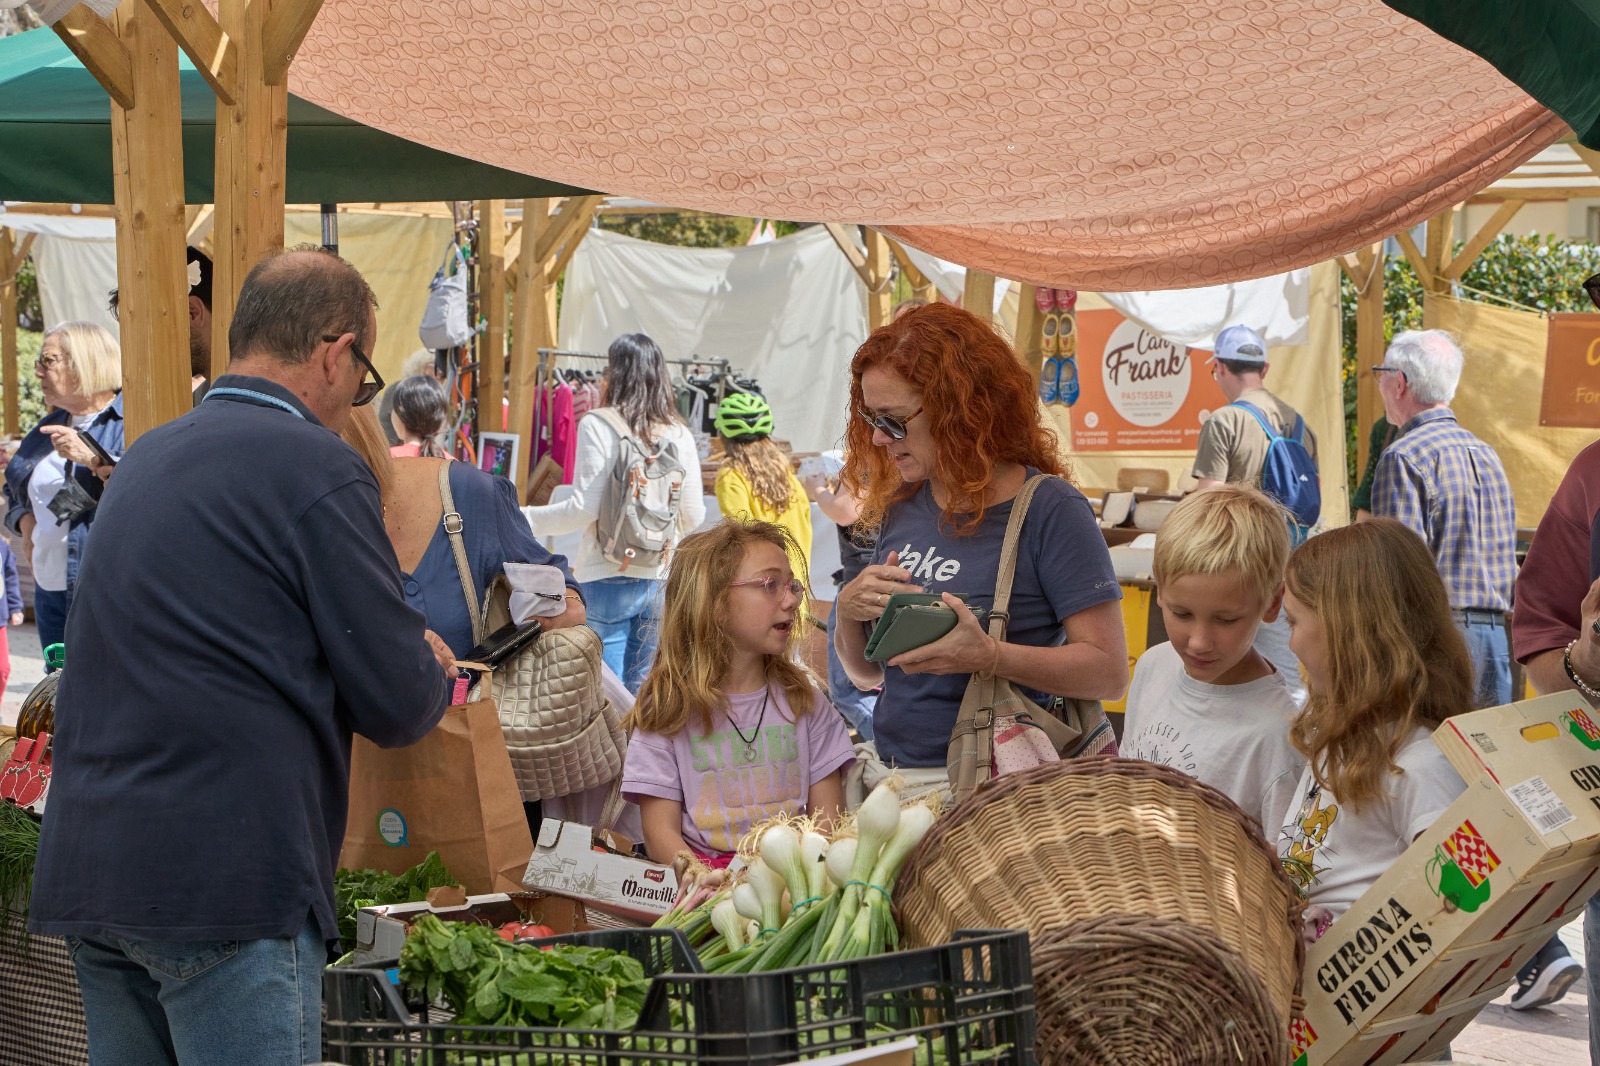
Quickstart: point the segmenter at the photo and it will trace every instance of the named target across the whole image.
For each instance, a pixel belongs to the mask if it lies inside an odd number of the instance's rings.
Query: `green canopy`
[[[0,200],[109,204],[114,202],[109,98],[102,87],[52,31],[36,30],[0,39]],[[563,196],[586,191],[458,157],[364,126],[291,95],[288,104],[286,201],[293,203],[405,202]],[[180,58],[186,202],[213,203],[215,96],[186,56]]]
[[[1518,3],[1505,0],[1384,0],[1387,6],[1419,22],[1441,36],[1483,58],[1540,103],[1563,119],[1586,147],[1600,149],[1600,0],[1549,0],[1539,3]]]

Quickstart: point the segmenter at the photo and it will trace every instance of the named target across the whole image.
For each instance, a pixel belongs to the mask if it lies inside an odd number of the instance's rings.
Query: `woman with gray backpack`
[[[672,547],[705,519],[700,462],[694,437],[678,413],[664,355],[652,338],[638,333],[617,337],[609,347],[602,406],[588,412],[578,423],[573,495],[557,503],[522,508],[536,537],[583,531],[581,547],[571,564],[587,604],[588,624],[603,638],[605,663],[636,693],[654,659],[656,619]]]

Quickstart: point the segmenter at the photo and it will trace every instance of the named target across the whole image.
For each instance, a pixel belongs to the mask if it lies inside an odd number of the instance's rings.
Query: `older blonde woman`
[[[79,567],[100,495],[112,467],[103,464],[82,437],[91,437],[114,458],[120,458],[124,445],[119,342],[106,330],[89,322],[74,322],[55,327],[45,334],[35,368],[49,412],[21,442],[5,471],[6,528],[22,537],[24,553],[30,558],[35,582],[34,611],[42,647],[61,642]]]

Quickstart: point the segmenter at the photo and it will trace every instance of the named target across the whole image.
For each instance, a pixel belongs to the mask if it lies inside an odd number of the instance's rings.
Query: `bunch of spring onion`
[[[757,972],[856,958],[897,947],[899,937],[889,909],[894,880],[908,855],[932,825],[936,812],[923,802],[901,810],[896,792],[886,784],[876,788],[856,814],[853,837],[842,835],[831,841],[811,829],[798,832],[793,825],[779,821],[762,831],[744,881],[712,906],[712,926],[723,936],[723,947],[701,955],[709,972]]]
[[[727,870],[709,868],[698,860],[691,852],[681,852],[674,863],[679,889],[672,908],[654,923],[655,928],[679,928],[693,947],[699,948],[713,938],[716,932],[711,925],[711,903],[727,894],[729,877]]]

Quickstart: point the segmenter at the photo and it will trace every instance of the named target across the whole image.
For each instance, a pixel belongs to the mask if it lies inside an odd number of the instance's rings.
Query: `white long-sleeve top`
[[[614,431],[591,412],[580,419],[577,429],[576,466],[571,497],[556,503],[521,508],[536,537],[553,536],[583,530],[580,552],[570,562],[575,580],[589,582],[620,576],[665,578],[665,567],[652,574],[634,568],[625,574],[600,552],[596,527],[606,480],[618,457],[620,443]],[[679,539],[696,529],[705,519],[701,469],[693,433],[682,422],[653,428],[656,440],[672,443],[686,472],[678,521]]]

